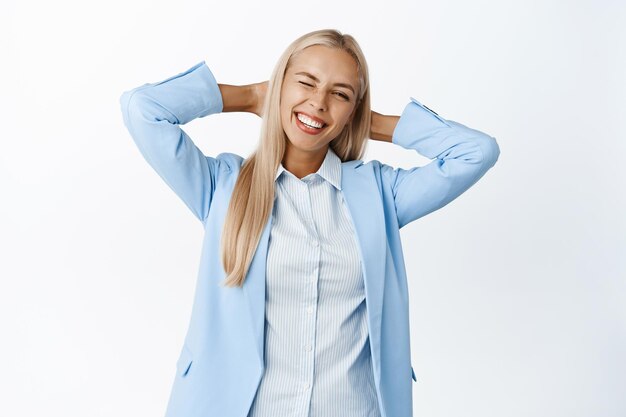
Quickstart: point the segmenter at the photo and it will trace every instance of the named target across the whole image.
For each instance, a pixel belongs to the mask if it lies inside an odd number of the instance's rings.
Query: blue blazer
[[[219,258],[220,239],[228,204],[244,158],[234,153],[222,153],[214,157],[204,155],[180,126],[194,119],[223,111],[223,103],[218,84],[204,60],[187,70],[159,82],[145,84],[123,93],[120,100],[124,123],[144,158],[188,207],[204,228],[203,246],[190,323],[176,365],[176,371],[165,417],[246,417],[264,372],[265,273],[271,215],[265,227],[243,287],[229,288],[220,285],[226,276]],[[408,417],[412,415],[412,381],[415,377],[411,363],[407,280],[399,230],[405,225],[448,204],[478,181],[497,161],[500,152],[495,138],[451,120],[445,119],[410,96],[393,133],[392,142],[432,159],[430,163],[408,169],[396,168],[377,161],[351,160],[342,163],[342,192],[354,225],[363,268],[374,379],[383,417]],[[225,142],[234,138],[214,138]]]

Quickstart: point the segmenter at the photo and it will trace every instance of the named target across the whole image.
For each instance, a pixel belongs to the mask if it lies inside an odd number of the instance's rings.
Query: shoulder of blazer
[[[371,172],[375,174],[375,175],[379,175],[382,170],[383,163],[375,159],[365,162],[361,161],[363,160],[349,161],[355,165],[352,167],[358,171],[365,172]]]
[[[350,161],[342,162],[342,166],[349,168],[357,169],[365,164],[364,163],[362,160],[352,160]]]
[[[362,169],[356,172],[369,173],[369,175],[373,175],[377,183],[380,191],[384,187],[390,187],[392,186],[389,175],[389,170],[394,171],[398,169],[392,166],[385,164],[378,160],[374,159],[364,163],[361,161],[361,163],[355,167],[368,167],[369,170]]]
[[[216,158],[220,163],[220,168],[228,172],[233,171],[239,171],[245,159],[240,155],[228,152],[217,154]]]

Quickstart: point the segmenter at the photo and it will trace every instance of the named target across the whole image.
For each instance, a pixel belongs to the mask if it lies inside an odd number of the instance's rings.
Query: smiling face
[[[324,158],[329,142],[336,138],[351,120],[357,105],[359,85],[357,64],[353,57],[345,51],[320,45],[313,45],[301,51],[299,55],[293,58],[290,67],[286,70],[281,92],[280,111],[283,128],[288,138],[287,147],[287,154],[302,160]],[[317,127],[310,127],[306,124],[312,124]]]

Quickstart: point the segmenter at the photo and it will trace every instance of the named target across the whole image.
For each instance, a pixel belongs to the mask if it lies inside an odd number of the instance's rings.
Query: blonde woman
[[[411,97],[400,116],[379,114],[371,110],[368,69],[364,55],[353,37],[335,30],[318,30],[297,38],[282,54],[268,81],[242,86],[218,84],[205,60],[170,78],[125,91],[120,99],[124,122],[143,157],[190,209],[206,231],[190,323],[178,361],[165,417],[407,417],[412,415],[412,382],[416,378],[411,364],[407,281],[399,230],[407,224],[448,204],[478,181],[497,161],[500,151],[494,137],[442,117]],[[258,147],[248,158],[226,152],[213,157],[204,155],[180,126],[197,118],[230,111],[252,112],[263,118]],[[368,139],[390,142],[433,159],[429,164],[408,169],[395,168],[377,161],[362,162]],[[214,137],[215,141],[246,140],[231,133],[228,138]]]

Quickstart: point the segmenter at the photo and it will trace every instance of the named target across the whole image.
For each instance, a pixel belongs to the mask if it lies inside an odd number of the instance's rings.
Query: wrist
[[[371,111],[371,117],[370,138],[374,140],[386,141],[387,142],[392,142],[392,137],[394,129],[397,124],[400,117],[391,115],[391,116],[384,115],[373,111]]]

